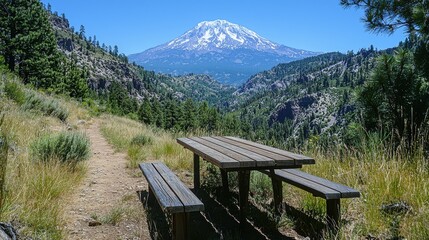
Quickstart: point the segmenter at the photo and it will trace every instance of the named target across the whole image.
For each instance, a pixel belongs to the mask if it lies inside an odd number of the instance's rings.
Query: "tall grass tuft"
[[[7,168],[8,148],[7,137],[2,127],[4,119],[4,115],[0,115],[0,166],[0,217],[2,214],[3,204],[5,196],[5,190],[4,192],[5,184],[6,172]]]
[[[134,136],[131,140],[131,145],[142,146],[149,145],[153,143],[153,139],[151,137],[141,134]]]
[[[142,124],[133,120],[111,116],[102,116],[103,121],[101,127],[102,132],[110,144],[114,146],[116,150],[127,152],[129,161],[128,167],[136,168],[139,162],[142,162],[148,160],[160,160],[165,162],[167,166],[175,170],[182,169],[190,170],[192,165],[192,156],[191,152],[184,149],[180,145],[176,143],[175,137],[170,133],[166,131]]]
[[[58,160],[63,163],[67,163],[74,166],[79,162],[88,159],[90,150],[90,145],[89,140],[84,134],[76,132],[62,132],[57,134],[45,136],[35,141],[32,145],[32,151],[35,158],[43,162],[48,162],[52,160]]]
[[[6,80],[8,81],[5,81],[4,90],[7,97],[13,100],[19,104],[20,105],[22,105],[25,101],[25,93],[22,86],[15,81],[10,80]]]
[[[29,91],[27,91],[24,104],[22,105],[23,109],[28,111],[31,110],[36,110],[42,112],[44,115],[56,117],[57,118],[64,122],[66,121],[69,115],[68,111],[60,105],[58,101],[54,99],[51,99],[35,92]]]

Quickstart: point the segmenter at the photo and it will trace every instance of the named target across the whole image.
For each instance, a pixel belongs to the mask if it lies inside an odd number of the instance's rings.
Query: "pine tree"
[[[187,99],[184,104],[184,110],[183,108],[184,114],[184,125],[183,123],[184,130],[188,131],[191,130],[195,129],[197,125],[196,112],[196,108],[194,103],[192,99]]]
[[[140,120],[146,124],[151,124],[153,123],[152,108],[150,103],[148,99],[146,98],[145,98],[140,106],[138,113],[139,117]]]
[[[6,0],[0,0],[0,30],[0,54],[3,55],[10,70],[18,73],[23,79],[25,83],[31,83],[37,87],[50,88],[55,82],[58,75],[58,67],[60,63],[59,54],[57,50],[55,35],[52,30],[47,14],[40,2],[36,0],[16,0],[12,1]]]
[[[80,27],[79,33],[79,37],[82,39],[85,39],[85,28],[82,24]]]

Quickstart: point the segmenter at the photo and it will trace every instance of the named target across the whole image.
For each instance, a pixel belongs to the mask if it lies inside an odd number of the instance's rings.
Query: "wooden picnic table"
[[[302,165],[315,163],[314,159],[309,157],[246,140],[235,137],[209,136],[211,137],[200,137],[178,138],[177,142],[194,153],[194,188],[197,189],[200,187],[200,170],[199,161],[200,157],[220,168],[222,179],[222,184],[225,190],[228,191],[228,184],[227,171],[238,171],[239,191],[240,222],[242,226],[246,222],[245,215],[248,202],[250,175],[250,170],[265,170],[274,171],[274,169],[295,168],[301,168]],[[281,182],[273,180],[273,192],[276,203],[276,196],[282,196],[278,192],[281,187]]]

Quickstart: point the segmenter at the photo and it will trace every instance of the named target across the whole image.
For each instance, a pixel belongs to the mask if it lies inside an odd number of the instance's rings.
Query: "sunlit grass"
[[[6,197],[3,205],[0,209],[0,222],[7,222],[13,221],[19,223],[21,237],[35,239],[63,239],[64,209],[65,199],[81,181],[86,171],[85,164],[78,163],[73,170],[69,165],[54,160],[44,163],[36,162],[30,151],[31,144],[42,136],[53,132],[67,129],[66,124],[56,117],[42,115],[37,112],[27,111],[16,103],[5,98],[5,96],[0,96],[0,112],[6,116],[3,127],[7,133],[9,141],[9,152],[6,173]],[[78,118],[75,113],[66,107],[59,101],[58,104],[69,112],[69,119]]]
[[[128,153],[129,167],[133,168],[137,167],[140,162],[159,160],[165,162],[167,166],[174,170],[183,169],[190,170],[192,165],[192,153],[186,150],[177,143],[174,136],[170,133],[166,131],[150,127],[133,120],[117,117],[105,115],[102,119],[101,129],[103,134],[107,139],[115,148],[118,151],[123,151]],[[152,139],[150,144],[138,145],[132,143],[134,138],[139,136],[145,136],[148,138]]]
[[[427,229],[427,217],[429,213],[428,205],[429,201],[429,172],[423,155],[417,154],[410,160],[408,155],[406,160],[398,153],[391,157],[383,147],[378,146],[374,148],[370,148],[362,154],[346,154],[333,151],[328,154],[322,154],[314,150],[307,153],[316,159],[316,166],[305,166],[303,170],[312,174],[326,178],[357,189],[361,192],[361,197],[353,199],[342,199],[342,217],[351,223],[343,229],[342,236],[346,239],[363,234],[377,236],[390,236],[391,230],[391,220],[384,215],[381,210],[382,205],[403,201],[412,206],[412,211],[401,218],[400,225],[400,235],[412,239],[420,239],[429,237]],[[299,206],[305,208],[308,202],[302,193],[300,199],[304,199]]]

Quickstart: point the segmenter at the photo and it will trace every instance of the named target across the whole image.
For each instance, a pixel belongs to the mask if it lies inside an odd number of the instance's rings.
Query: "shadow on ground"
[[[240,231],[239,219],[238,196],[234,192],[227,195],[219,188],[209,192],[204,189],[199,190],[195,192],[205,205],[205,211],[201,213],[194,213],[190,215],[191,239],[223,239],[227,240],[234,239],[247,239],[251,240],[255,239],[276,239],[280,240],[292,238],[279,231],[278,224],[280,217],[274,217],[270,212],[264,211],[252,204],[249,204],[247,217],[248,221],[243,231]],[[170,222],[171,216],[166,217],[156,201],[153,197],[149,197],[147,190],[138,193],[147,214],[147,221],[150,233],[152,239],[161,240],[171,239]],[[307,236],[311,238],[320,238],[324,227],[324,224],[287,205],[283,205],[287,215],[294,219],[294,229],[300,236]]]

